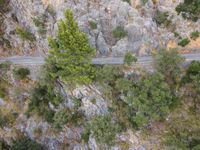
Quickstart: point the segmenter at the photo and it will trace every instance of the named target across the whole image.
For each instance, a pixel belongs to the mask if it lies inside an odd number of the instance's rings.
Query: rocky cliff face
[[[178,43],[178,39],[174,35],[174,33],[178,33],[182,37],[189,37],[190,33],[199,29],[200,27],[200,22],[195,22],[187,21],[175,12],[175,8],[182,0],[164,0],[152,1],[150,0],[145,3],[139,0],[132,0],[130,4],[121,0],[76,0],[25,0],[11,0],[9,4],[10,6],[10,11],[6,15],[4,22],[6,24],[4,37],[9,40],[13,50],[9,54],[14,55],[18,54],[25,55],[45,55],[49,49],[47,40],[48,36],[54,36],[58,21],[63,18],[63,12],[67,9],[71,9],[74,13],[75,18],[79,25],[80,29],[86,33],[92,46],[97,49],[97,55],[102,56],[117,56],[124,55],[128,50],[139,55],[149,55],[153,50],[168,46],[169,41],[170,42]],[[168,12],[171,23],[169,27],[158,26],[154,20],[157,10],[164,12]],[[20,39],[18,35],[15,34],[14,29],[18,26],[32,33],[36,36],[36,41],[32,42],[28,42]],[[127,34],[124,38],[118,38],[114,37],[112,32],[119,26],[124,28],[124,29]],[[195,50],[197,47],[189,46],[190,50]],[[177,47],[175,43],[173,47]]]

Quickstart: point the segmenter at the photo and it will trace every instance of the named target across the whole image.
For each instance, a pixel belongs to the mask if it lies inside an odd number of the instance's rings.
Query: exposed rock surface
[[[166,47],[168,42],[172,40],[178,42],[174,36],[174,32],[178,33],[183,37],[189,37],[190,33],[200,28],[200,24],[199,21],[195,23],[185,20],[175,12],[175,7],[183,0],[160,0],[155,4],[150,0],[146,4],[142,4],[140,0],[132,0],[132,6],[121,0],[84,0],[78,1],[68,0],[70,1],[62,0],[18,0],[10,0],[10,12],[6,15],[7,17],[4,22],[6,24],[5,37],[10,40],[10,43],[13,48],[18,50],[11,53],[11,55],[21,54],[22,55],[45,55],[49,49],[47,39],[48,36],[55,36],[58,20],[63,19],[63,12],[67,9],[71,9],[74,13],[75,18],[78,23],[81,30],[87,34],[91,45],[97,49],[97,55],[102,56],[107,56],[111,55],[116,56],[124,55],[128,51],[141,55],[146,55],[150,54],[152,50]],[[168,12],[170,16],[169,16],[172,22],[170,29],[158,27],[153,18],[157,10],[164,12]],[[23,41],[13,32],[17,25],[36,35],[36,41],[31,43],[26,41]],[[43,15],[46,17],[44,22],[45,26],[46,34],[41,36],[38,32],[38,28],[34,23],[34,19],[37,19]],[[112,34],[112,31],[118,26],[122,26],[128,34],[125,38],[119,39],[115,39]],[[97,28],[93,30],[90,26],[91,21],[97,24]]]

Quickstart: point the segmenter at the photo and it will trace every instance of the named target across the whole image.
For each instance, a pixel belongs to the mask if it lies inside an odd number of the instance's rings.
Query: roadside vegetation
[[[200,100],[200,63],[195,61],[190,64],[186,69],[183,66],[184,58],[179,55],[177,49],[169,49],[171,50],[162,49],[153,57],[154,61],[153,64],[154,70],[150,72],[142,68],[138,68],[131,70],[137,61],[136,57],[130,53],[127,53],[124,58],[124,65],[114,66],[103,65],[101,66],[92,66],[91,61],[95,54],[95,50],[91,47],[85,34],[80,31],[71,11],[67,10],[65,13],[65,19],[59,22],[56,37],[49,38],[50,51],[38,80],[35,84],[32,90],[30,99],[26,113],[27,117],[34,115],[39,116],[50,125],[55,132],[60,132],[64,130],[66,126],[73,127],[82,127],[81,137],[86,144],[92,136],[100,146],[110,147],[114,145],[118,142],[118,134],[128,132],[128,130],[144,132],[145,131],[151,131],[155,124],[162,124],[167,132],[163,133],[162,138],[163,145],[169,149],[192,150],[198,150],[200,146],[200,123],[199,118]],[[108,113],[95,116],[87,120],[81,110],[81,100],[73,97],[67,97],[63,91],[66,87],[69,92],[72,92],[75,87],[92,84],[99,87],[99,89],[105,99],[109,100]],[[21,137],[14,140],[11,146],[11,150],[44,150],[48,148],[27,137]],[[0,98],[6,97],[7,93],[6,71],[9,69],[9,63],[0,64]],[[18,68],[13,71],[15,77],[21,80],[27,78],[30,72],[27,68]],[[123,27],[117,27],[113,32],[113,36],[117,39],[124,38],[127,34]],[[12,117],[9,121],[8,117],[0,113],[0,127],[3,128],[12,123]],[[168,25],[167,18],[168,14],[159,14],[156,18],[158,24],[163,25]],[[18,34],[31,42],[30,34],[19,29]],[[74,107],[69,109],[66,105],[66,102],[69,98],[73,99]],[[179,45],[184,46],[188,44],[188,40],[182,40]],[[196,32],[191,33],[191,38],[196,38],[200,35]],[[93,22],[90,27],[95,30],[97,25]],[[95,105],[98,102],[94,98],[91,102]],[[38,25],[43,25],[38,19]]]
[[[195,23],[200,17],[200,1],[198,0],[184,0],[184,2],[179,4],[176,8],[177,13],[182,15],[183,17],[183,18],[194,21]]]

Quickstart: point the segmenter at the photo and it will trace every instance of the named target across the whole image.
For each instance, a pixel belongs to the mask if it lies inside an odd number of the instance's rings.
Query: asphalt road
[[[0,63],[7,61],[9,61],[13,63],[13,64],[22,65],[41,65],[45,63],[44,59],[46,58],[42,57],[35,57],[17,56],[13,56],[15,57],[1,58],[0,59]],[[124,57],[100,57],[98,58],[94,58],[92,61],[93,64],[98,65],[106,64],[111,65],[118,65],[123,64]],[[152,63],[153,59],[151,56],[144,56],[142,57],[137,57],[138,60],[137,63],[143,65],[148,65]],[[195,60],[200,61],[200,53],[195,53],[197,54],[182,54],[182,56],[187,60],[185,61],[190,61]]]

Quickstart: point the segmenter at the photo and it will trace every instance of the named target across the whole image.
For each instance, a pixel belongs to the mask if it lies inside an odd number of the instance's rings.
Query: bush
[[[174,103],[175,101],[170,89],[169,84],[165,83],[164,76],[158,73],[151,74],[153,75],[148,74],[143,77],[135,84],[133,84],[128,92],[126,99],[125,97],[125,101],[127,104],[127,114],[132,124],[138,128],[142,127],[146,127],[150,122],[150,124],[154,121],[159,121],[163,120],[170,111],[170,109]]]
[[[36,142],[32,140],[27,137],[23,137],[18,139],[14,141],[13,142],[11,148],[11,150],[47,150],[47,148],[43,145]]]
[[[6,117],[5,119],[5,115],[4,117],[0,112],[0,127],[2,128],[8,125],[6,124],[8,123]]]
[[[168,50],[163,49],[159,51],[154,60],[156,70],[162,74],[163,74],[167,82],[173,87],[172,89],[174,89],[174,84],[175,85],[180,81],[181,77],[180,77],[182,70],[182,64],[184,60],[184,58],[179,55],[176,49],[172,49],[168,51]]]
[[[130,53],[127,53],[124,58],[124,64],[130,66],[132,63],[137,61],[137,58]]]
[[[85,133],[83,134],[82,138],[83,138],[87,141],[89,138],[89,134],[93,134],[92,135],[98,143],[103,144],[105,143],[109,145],[110,146],[115,144],[115,140],[116,134],[120,131],[118,126],[113,122],[112,121],[110,116],[99,116],[95,118],[88,124],[87,124]]]
[[[51,122],[49,123],[53,122],[52,117],[53,115],[54,117],[54,111],[52,111],[49,107],[49,103],[53,104],[54,106],[58,106],[63,100],[61,96],[59,94],[55,93],[53,88],[51,87],[47,87],[46,85],[42,85],[38,84],[33,90],[31,94],[31,103],[30,101],[29,106],[28,113],[29,113],[33,112],[38,114],[39,115],[44,117],[46,121]]]
[[[199,18],[200,10],[200,1],[198,0],[184,0],[184,2],[179,4],[176,8],[176,11],[183,16],[183,18],[191,20],[196,22]]]
[[[200,62],[196,61],[192,61],[188,68],[187,68],[185,76],[182,78],[182,82],[184,83],[191,82],[192,81],[192,77],[194,76],[198,76],[196,75],[200,74]]]
[[[154,19],[158,25],[165,25],[163,26],[168,27],[171,23],[171,22],[168,18],[169,14],[168,16],[168,12],[163,12],[157,11],[156,15],[155,15]]]
[[[177,44],[179,45],[183,47],[184,47],[190,43],[190,40],[187,38],[183,39]]]
[[[19,37],[23,40],[29,41],[32,42],[33,42],[37,39],[35,37],[31,32],[24,30],[23,29],[18,27],[17,29],[16,27],[16,34],[20,36]]]
[[[0,63],[0,71],[4,71],[5,72],[9,70],[11,65],[11,62],[7,61],[6,62]]]
[[[190,37],[194,40],[196,40],[199,36],[200,38],[200,32],[196,31],[194,33],[193,31],[190,35]]]
[[[112,32],[113,36],[118,39],[121,39],[127,36],[127,32],[125,31],[123,27],[119,26],[115,28]]]
[[[0,139],[0,150],[10,150],[10,147],[4,140]]]
[[[61,130],[64,125],[66,125],[69,120],[69,111],[66,110],[66,109],[62,109],[64,110],[61,110],[55,113],[54,117],[53,118],[53,122],[54,120],[53,124],[56,129]]]
[[[37,28],[38,33],[41,35],[45,35],[47,31],[46,28],[46,24],[45,24],[47,17],[44,13],[43,15],[39,16],[33,20],[34,23]]]
[[[27,68],[17,68],[19,69],[15,69],[13,72],[16,78],[21,80],[27,78],[28,75],[30,75],[30,70]]]
[[[89,21],[89,25],[92,30],[97,29],[97,23],[93,21]]]

